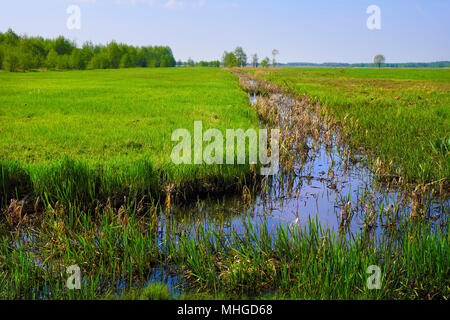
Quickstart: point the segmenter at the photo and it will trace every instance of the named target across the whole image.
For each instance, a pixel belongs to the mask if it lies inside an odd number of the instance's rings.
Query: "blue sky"
[[[273,1],[259,0],[42,0],[1,0],[0,5],[0,31],[4,32],[11,27],[15,32],[54,38],[60,34],[76,41],[79,46],[86,40],[105,44],[112,40],[135,45],[170,45],[177,59],[211,60],[220,58],[224,50],[232,51],[237,45],[242,46],[248,55],[256,53],[262,58],[270,55],[273,48],[279,49],[279,62],[371,62],[375,54],[381,53],[385,55],[388,62],[405,62],[450,60],[450,0],[413,1],[397,0],[349,0],[345,1],[333,0],[302,0],[298,1],[284,0]],[[369,5],[377,5],[381,11],[381,30],[369,30],[365,24],[370,15],[365,12]],[[69,15],[66,11],[71,4],[81,8],[81,29],[69,30],[66,25]]]

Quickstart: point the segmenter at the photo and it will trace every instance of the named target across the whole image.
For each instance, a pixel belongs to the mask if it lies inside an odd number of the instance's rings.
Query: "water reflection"
[[[348,147],[340,140],[338,134],[306,107],[304,102],[299,102],[278,92],[257,96],[258,81],[242,78],[249,91],[249,102],[253,107],[276,108],[276,126],[288,136],[295,136],[290,146],[294,152],[292,167],[263,181],[263,190],[251,201],[244,202],[241,196],[220,199],[199,201],[194,205],[174,208],[172,213],[182,221],[182,225],[198,225],[200,221],[212,224],[220,220],[226,227],[244,231],[247,217],[256,224],[266,221],[268,226],[273,229],[280,223],[302,226],[312,219],[332,229],[354,233],[363,228],[373,228],[379,231],[388,225],[397,215],[410,215],[412,210],[410,197],[399,190],[378,182],[366,165],[362,155],[350,155]],[[442,223],[449,209],[449,201],[434,197],[430,192],[424,195],[423,209],[428,217]]]

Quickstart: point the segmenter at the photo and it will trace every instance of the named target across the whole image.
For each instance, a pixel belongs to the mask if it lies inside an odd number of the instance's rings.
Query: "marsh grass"
[[[248,217],[244,230],[224,227],[222,221],[189,225],[171,215],[160,216],[156,207],[142,212],[142,204],[130,203],[118,209],[106,206],[95,212],[85,212],[74,207],[51,206],[42,214],[29,219],[26,225],[9,225],[2,220],[0,252],[0,297],[7,299],[64,299],[133,298],[147,299],[195,297],[248,298],[323,299],[448,299],[450,285],[449,234],[446,226],[437,226],[423,218],[412,223],[406,218],[402,219],[395,230],[389,229],[378,235],[365,229],[352,236],[328,228],[311,219],[303,228],[280,223],[271,230],[265,221],[256,224]],[[163,269],[173,273],[178,279],[176,286],[181,295],[169,295],[165,284],[155,285],[149,282],[153,273]],[[67,267],[76,264],[81,268],[82,280],[80,290],[68,290],[65,285],[68,276],[65,272]],[[378,265],[382,271],[382,289],[368,290],[366,268],[371,265]]]

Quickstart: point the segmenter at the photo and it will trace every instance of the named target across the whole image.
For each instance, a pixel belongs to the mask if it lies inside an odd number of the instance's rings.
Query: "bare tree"
[[[273,65],[275,68],[276,64],[276,55],[280,54],[278,53],[280,52],[276,49],[273,49],[272,51],[273,61]]]
[[[252,63],[253,67],[258,67],[259,62],[258,64],[258,62],[259,58],[258,60],[258,56],[256,53],[252,55]]]
[[[243,47],[238,46],[235,50],[234,53],[236,57],[236,60],[238,64],[238,66],[243,67],[247,65],[247,56],[242,48]]]

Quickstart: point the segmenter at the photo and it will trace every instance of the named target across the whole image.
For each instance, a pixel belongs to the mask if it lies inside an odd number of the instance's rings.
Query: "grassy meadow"
[[[406,181],[418,183],[444,182],[449,188],[450,163],[450,69],[410,69],[304,68],[277,68],[279,69],[251,70],[253,74],[290,89],[298,95],[304,94],[321,104],[323,112],[342,124],[346,141],[354,148],[371,157],[375,166],[378,157],[382,163],[382,173],[390,179],[400,177]]]
[[[216,68],[131,69],[59,72],[0,73],[0,160],[2,193],[12,198],[18,193],[23,195],[32,191],[37,195],[44,195],[55,200],[93,200],[117,194],[121,195],[133,192],[149,194],[156,198],[167,182],[190,184],[194,181],[222,179],[232,186],[236,181],[235,177],[244,177],[249,171],[249,166],[174,166],[170,158],[171,151],[177,142],[171,142],[171,134],[175,129],[186,128],[193,134],[194,120],[203,122],[203,128],[213,127],[222,130],[226,128],[257,128],[258,122],[255,111],[249,106],[246,94],[240,90],[237,80],[229,73]]]
[[[0,299],[446,299],[450,298],[448,208],[438,227],[432,223],[425,205],[418,206],[415,218],[402,214],[400,208],[387,203],[378,208],[356,207],[357,213],[371,221],[353,235],[332,229],[311,218],[302,225],[289,224],[269,225],[264,220],[254,225],[247,210],[254,198],[247,186],[256,185],[252,168],[246,165],[174,165],[170,158],[172,148],[171,135],[175,129],[185,128],[193,132],[193,121],[202,121],[204,129],[256,128],[260,125],[257,112],[250,104],[247,93],[239,87],[239,79],[231,71],[217,68],[135,69],[14,73],[0,73]],[[310,97],[321,104],[322,112],[342,124],[344,140],[372,159],[381,158],[389,174],[420,183],[449,180],[449,140],[450,70],[418,70],[302,68],[245,69],[261,78]],[[180,217],[175,215],[170,203],[158,202],[167,193],[178,192],[181,197],[195,203],[200,193],[222,195],[227,190],[242,198],[239,208],[229,207],[219,198],[207,222],[196,215]],[[78,265],[82,273],[81,290],[68,290],[66,267]],[[367,288],[367,268],[377,264],[382,270],[381,290]],[[227,214],[242,218],[242,229],[231,228]],[[161,273],[177,278],[175,293],[165,277],[153,277]],[[383,232],[376,230],[376,223],[384,227]]]

